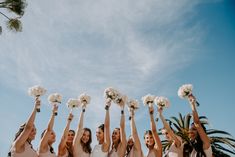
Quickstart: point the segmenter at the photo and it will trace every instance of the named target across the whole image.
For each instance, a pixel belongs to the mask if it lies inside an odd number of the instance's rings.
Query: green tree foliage
[[[3,17],[7,19],[7,27],[10,31],[11,30],[15,32],[19,32],[22,31],[22,24],[20,20],[20,19],[24,14],[25,9],[26,5],[27,5],[25,0],[7,0],[0,2],[0,13],[2,16]],[[4,10],[7,10],[15,14],[15,16],[11,17],[5,13],[1,12]],[[2,28],[0,25],[0,33],[2,32]]]
[[[208,129],[206,128],[206,132],[208,136],[211,140],[211,144],[214,157],[230,157],[231,155],[235,155],[235,140],[232,136],[232,135],[225,131],[213,129]],[[181,112],[180,114],[179,112],[179,117],[172,117],[169,119],[167,119],[168,122],[170,126],[175,133],[182,138],[184,143],[190,145],[190,140],[188,134],[189,134],[189,130],[192,118],[192,115],[188,114],[186,116],[182,116]],[[205,126],[206,127],[209,125],[208,119],[204,116],[200,116],[202,117],[199,117],[201,124]],[[168,141],[164,140],[162,142],[163,146],[163,150],[164,150],[168,149],[170,144]]]

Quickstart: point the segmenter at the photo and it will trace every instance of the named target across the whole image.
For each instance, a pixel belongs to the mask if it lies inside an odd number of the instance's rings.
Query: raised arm
[[[82,149],[82,147],[80,141],[81,138],[83,134],[83,121],[84,117],[85,109],[83,109],[80,114],[79,121],[76,132],[75,137],[73,143],[74,152],[75,154],[79,153]]]
[[[123,156],[125,155],[126,149],[126,143],[127,145],[126,137],[125,126],[125,122],[124,107],[124,103],[121,105],[123,106],[121,110],[121,114],[120,125],[120,134],[121,144],[121,148],[120,146],[121,154],[119,155]]]
[[[62,137],[60,143],[58,147],[58,156],[63,156],[66,152],[66,144],[68,137],[69,130],[71,122],[73,118],[73,114],[71,113],[70,113],[67,119],[67,121],[65,129],[64,129]]]
[[[154,111],[154,108],[153,107],[149,107],[150,121],[151,130],[152,132],[155,143],[154,149],[157,151],[158,157],[159,155],[162,156],[162,146],[161,141],[158,135],[157,131],[156,126],[153,115]]]
[[[166,121],[162,113],[163,111],[163,109],[159,107],[158,108],[158,112],[161,120],[164,126],[164,127],[172,138],[174,142],[176,147],[179,148],[181,146],[181,142],[180,141],[172,130],[169,125]]]
[[[58,107],[59,106],[54,105],[53,108],[51,116],[49,121],[48,124],[47,128],[40,142],[39,151],[41,153],[46,152],[48,149],[48,141],[50,137],[50,135],[53,130],[55,115],[55,111],[57,111]]]
[[[40,100],[37,98],[36,97],[34,107],[32,112],[31,113],[31,114],[26,123],[25,127],[23,131],[20,135],[15,141],[15,146],[16,150],[18,150],[23,147],[31,132],[34,127],[34,123],[36,115],[36,110],[37,106],[40,106]]]
[[[111,99],[107,99],[106,102],[105,110],[106,110],[105,118],[104,127],[104,142],[102,146],[102,148],[104,152],[108,152],[109,151],[110,143],[110,121],[109,108],[111,104]]]
[[[208,149],[210,146],[210,139],[205,132],[200,122],[196,107],[196,99],[192,94],[190,97],[189,95],[189,100],[192,110],[193,117],[194,123],[194,124],[200,137],[203,142],[203,149]]]
[[[131,113],[130,120],[131,132],[131,136],[132,134],[135,149],[138,150],[142,151],[141,147],[141,143],[139,137],[138,138],[138,133],[136,127],[134,117],[134,111],[132,108],[130,112]]]

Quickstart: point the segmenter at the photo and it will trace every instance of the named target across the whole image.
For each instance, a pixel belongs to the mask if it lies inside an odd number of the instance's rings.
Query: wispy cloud
[[[92,96],[92,109],[88,109],[90,114],[88,118],[92,119],[91,115],[96,115],[98,121],[102,121],[104,112],[103,107],[103,91],[107,86],[112,86],[116,87],[131,97],[138,96],[148,89],[148,84],[150,81],[156,83],[163,80],[172,73],[187,66],[194,56],[194,48],[201,36],[199,23],[189,24],[185,21],[189,20],[195,13],[194,8],[200,1],[194,2],[186,0],[173,1],[157,0],[133,0],[129,1],[123,0],[102,0],[98,2],[88,0],[84,1],[73,0],[51,1],[41,0],[39,1],[30,1],[23,19],[24,28],[23,32],[18,34],[4,33],[0,39],[1,48],[0,53],[0,62],[1,82],[8,85],[25,91],[30,86],[37,84],[41,84],[53,91],[57,90],[65,94],[65,98],[73,97],[85,91]],[[118,124],[118,115],[113,109],[112,114],[114,123]],[[97,122],[91,122],[91,125],[95,128]]]

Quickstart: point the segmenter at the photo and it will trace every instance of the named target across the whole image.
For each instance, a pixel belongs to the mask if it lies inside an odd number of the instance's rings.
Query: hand
[[[111,105],[111,101],[113,101],[109,98],[107,98],[106,100],[106,104],[109,108]]]
[[[149,108],[149,113],[152,114],[154,113],[154,107],[150,105]]]
[[[68,117],[68,120],[71,121],[72,121],[73,117],[74,117],[72,113],[70,113]]]
[[[40,100],[37,96],[35,99],[35,108],[38,109],[40,108],[41,101]]]
[[[52,111],[54,114],[57,113],[58,109],[58,105],[56,104],[54,104],[53,107]]]
[[[158,107],[158,111],[160,115],[162,114],[163,110],[163,108],[162,107]]]
[[[188,96],[188,101],[189,99],[190,103],[196,103],[196,99],[192,94]]]

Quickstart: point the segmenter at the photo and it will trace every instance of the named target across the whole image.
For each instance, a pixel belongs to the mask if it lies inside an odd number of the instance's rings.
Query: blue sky
[[[42,104],[41,111],[37,116],[35,123],[38,131],[36,139],[33,143],[36,149],[38,145],[40,134],[47,124],[50,114],[50,107],[47,101],[47,96],[54,91],[63,94],[63,102],[59,109],[59,114],[56,118],[54,129],[57,134],[57,141],[54,145],[56,150],[66,121],[66,117],[69,111],[64,104],[70,98],[74,98],[85,92],[90,95],[92,99],[85,116],[85,126],[90,127],[94,134],[96,127],[104,120],[104,105],[103,92],[105,88],[111,86],[118,89],[130,98],[138,99],[141,107],[136,114],[137,126],[141,140],[145,130],[149,129],[149,118],[147,110],[142,104],[141,97],[149,93],[155,95],[167,97],[171,103],[170,108],[164,111],[165,117],[177,116],[180,111],[183,115],[191,111],[187,101],[180,99],[177,95],[177,90],[182,84],[189,83],[194,85],[194,92],[201,105],[198,110],[200,115],[208,116],[210,123],[210,127],[226,131],[235,136],[234,115],[234,103],[235,73],[233,69],[235,65],[235,3],[231,0],[197,0],[193,1],[181,0],[177,1],[169,0],[148,0],[144,1],[138,0],[105,0],[97,1],[63,0],[59,2],[54,0],[49,1],[41,0],[28,2],[25,14],[22,19],[23,25],[23,32],[15,34],[8,31],[3,27],[3,33],[0,37],[0,98],[1,102],[0,119],[1,128],[0,135],[0,152],[1,156],[6,154],[20,124],[25,122],[33,107],[33,99],[27,95],[28,88],[37,84],[44,86],[48,91],[46,95],[42,97]],[[120,114],[117,106],[113,104],[111,110],[111,129],[118,127]],[[79,113],[76,109],[71,128],[76,128]],[[130,131],[128,120],[126,120],[126,132],[129,137]],[[93,145],[97,143],[93,133]],[[0,21],[2,26],[5,20],[1,17]],[[144,152],[146,152],[146,146],[142,145]],[[163,125],[159,123],[159,129]],[[128,114],[126,109],[126,118]]]

